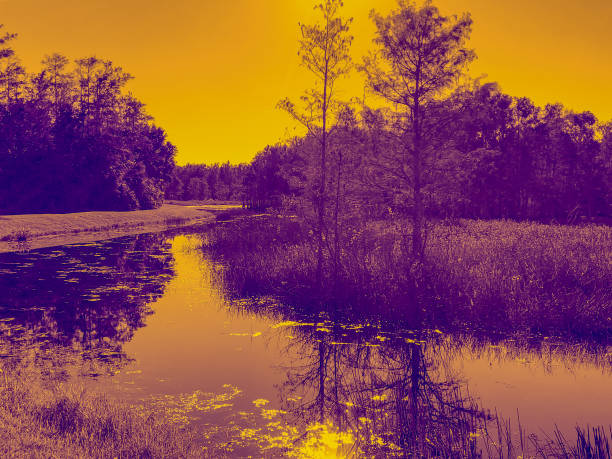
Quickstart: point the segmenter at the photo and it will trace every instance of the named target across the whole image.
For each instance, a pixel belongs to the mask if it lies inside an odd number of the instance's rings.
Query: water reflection
[[[14,346],[28,342],[29,346],[38,345],[57,352],[67,349],[98,361],[120,360],[125,357],[122,346],[132,339],[136,330],[144,326],[146,316],[152,313],[150,303],[163,294],[166,284],[173,275],[172,258],[166,236],[149,234],[112,240],[106,242],[67,246],[22,253],[8,253],[0,255],[0,317],[5,355],[9,345]]]
[[[423,456],[461,456],[482,449],[482,435],[496,408],[503,408],[506,415],[514,415],[519,407],[526,428],[551,431],[556,422],[570,434],[575,423],[609,423],[612,354],[606,345],[580,345],[532,337],[510,339],[473,333],[454,333],[433,329],[409,330],[398,323],[350,322],[319,311],[307,316],[268,297],[229,299],[223,292],[223,267],[204,256],[196,238],[191,236],[143,235],[99,243],[0,256],[0,308],[1,356],[25,360],[28,349],[45,349],[58,368],[65,368],[75,353],[87,360],[79,372],[95,377],[95,384],[110,395],[153,409],[171,421],[199,429],[205,453],[212,457],[277,456],[310,457],[402,457],[416,452]]]
[[[323,423],[331,420],[339,429],[351,431],[360,455],[375,456],[399,456],[417,452],[426,457],[437,456],[448,457],[455,453],[473,451],[478,430],[486,416],[466,393],[459,375],[453,373],[447,360],[448,355],[439,351],[435,336],[425,336],[420,333],[406,333],[402,336],[347,326],[340,323],[325,322],[311,327],[297,327],[287,352],[303,357],[287,369],[286,381],[282,387],[283,398],[287,410],[296,421],[306,425],[316,422]]]
[[[567,438],[573,438],[572,429],[583,414],[587,413],[587,422],[610,422],[604,410],[596,410],[597,403],[607,405],[612,401],[608,390],[612,367],[612,355],[606,346],[573,344],[527,337],[501,339],[460,333],[448,335],[438,330],[405,330],[398,324],[352,324],[328,318],[324,313],[314,317],[301,317],[290,308],[284,309],[272,299],[265,300],[234,301],[235,307],[273,316],[278,323],[272,326],[277,336],[285,339],[284,380],[279,386],[280,422],[288,427],[270,431],[269,425],[255,430],[257,438],[269,438],[267,445],[281,445],[279,438],[293,439],[282,454],[298,453],[307,441],[314,442],[307,434],[318,431],[319,439],[316,445],[333,444],[337,455],[357,457],[474,457],[496,455],[501,441],[517,455],[536,448],[521,428],[541,432],[542,427],[551,433],[557,421]],[[539,399],[545,408],[534,413],[528,409],[522,415],[523,426],[518,427],[516,416],[510,424],[496,413],[496,407],[511,404],[510,415],[515,414],[521,397],[511,400],[495,399],[486,404],[470,395],[469,389],[475,387],[462,371],[464,364],[484,360],[490,368],[519,364],[515,374],[524,380],[519,390]],[[554,418],[555,411],[545,406],[558,380],[560,398],[556,404],[565,404],[565,419]],[[594,405],[578,392],[580,385],[575,379],[579,374],[588,375],[592,380],[587,384],[597,400]],[[476,379],[481,386],[494,386],[502,381]],[[562,397],[568,389],[578,397],[573,400]],[[350,441],[338,436],[339,432],[347,434]],[[238,432],[235,437],[244,439],[244,434]],[[510,447],[506,437],[516,443]]]

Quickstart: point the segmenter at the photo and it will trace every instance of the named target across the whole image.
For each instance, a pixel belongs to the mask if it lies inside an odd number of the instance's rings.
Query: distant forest
[[[174,168],[175,147],[167,141],[164,130],[154,125],[143,104],[125,90],[125,85],[132,77],[121,68],[108,61],[89,56],[72,62],[58,53],[43,58],[41,72],[29,74],[7,44],[17,35],[8,33],[0,36],[0,213],[70,212],[92,210],[127,210],[155,208],[162,204],[165,187]]]
[[[575,113],[556,103],[540,108],[527,98],[516,98],[503,93],[496,83],[476,83],[453,92],[441,105],[437,116],[446,121],[437,130],[441,138],[439,152],[428,166],[424,182],[426,214],[441,217],[496,218],[526,219],[572,223],[588,217],[612,217],[612,122],[600,123],[591,112]],[[248,165],[188,165],[176,168],[165,196],[170,199],[224,199],[239,200],[258,208],[286,206],[308,193],[308,183],[313,181],[318,157],[318,140],[310,135],[266,148]],[[347,112],[344,119],[331,134],[329,164],[331,190],[335,179],[340,181],[344,204],[362,207],[364,212],[379,214],[407,211],[402,186],[393,186],[397,172],[387,157],[399,154],[385,123],[384,110],[373,110],[358,104],[355,109]]]

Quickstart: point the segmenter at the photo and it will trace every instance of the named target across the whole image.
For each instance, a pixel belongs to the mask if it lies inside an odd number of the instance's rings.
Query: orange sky
[[[13,47],[29,71],[38,70],[42,55],[59,52],[72,59],[92,55],[111,60],[135,76],[129,87],[167,132],[169,138],[178,148],[177,163],[247,162],[264,147],[297,133],[287,115],[275,108],[276,102],[286,96],[296,99],[313,82],[297,58],[298,22],[312,22],[315,17],[312,0],[0,0],[0,23],[6,24],[4,30],[19,33]],[[471,11],[474,21],[471,43],[479,58],[472,66],[471,75],[488,74],[488,80],[498,81],[504,91],[512,95],[529,97],[538,104],[558,101],[575,110],[591,110],[602,120],[612,119],[612,26],[612,0],[583,2],[572,0],[439,0],[434,2],[445,15]],[[353,17],[354,59],[358,60],[370,45],[374,29],[367,16],[371,7],[385,13],[395,4],[394,0],[345,0],[345,15]],[[355,75],[344,86],[343,96],[362,95],[361,80]]]

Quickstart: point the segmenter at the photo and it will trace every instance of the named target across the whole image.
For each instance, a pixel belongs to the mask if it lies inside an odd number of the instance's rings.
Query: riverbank
[[[101,211],[59,214],[0,215],[0,253],[49,247],[75,243],[82,243],[141,233],[161,231],[168,228],[209,222],[215,220],[215,212],[227,210],[227,205],[214,205],[190,206],[171,204],[165,204],[157,209],[120,212],[108,211]]]
[[[92,457],[101,458],[130,458],[203,457],[197,447],[194,435],[187,430],[182,429],[165,420],[114,401],[109,401],[102,396],[86,392],[80,387],[66,383],[43,383],[39,380],[34,380],[1,368],[2,375],[0,386],[0,457],[63,458]]]
[[[400,219],[365,223],[358,231],[345,236],[337,264],[329,253],[325,253],[322,272],[323,283],[317,284],[317,247],[306,227],[297,220],[284,218],[239,221],[217,227],[207,234],[205,249],[225,264],[224,279],[227,288],[238,298],[262,295],[275,295],[300,310],[312,311],[322,308],[351,317],[379,320],[404,320],[439,327],[481,329],[488,332],[527,333],[539,336],[557,335],[608,342],[612,337],[612,230],[606,226],[576,226],[546,225],[528,222],[463,220],[452,223],[439,222],[428,229],[427,246],[423,263],[418,265],[405,248],[405,235],[410,233],[410,222]]]

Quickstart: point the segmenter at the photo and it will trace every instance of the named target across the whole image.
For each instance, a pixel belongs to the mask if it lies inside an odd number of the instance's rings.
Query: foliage
[[[304,111],[286,99],[279,104],[308,129],[305,137],[265,149],[250,166],[243,191],[246,199],[279,208],[285,205],[315,229],[322,227],[321,233],[335,253],[326,256],[337,259],[336,240],[351,238],[351,229],[340,222],[362,218],[368,214],[379,217],[393,213],[408,213],[421,220],[433,217],[498,218],[567,223],[586,221],[604,221],[612,216],[612,139],[610,123],[600,123],[591,112],[575,113],[558,104],[539,107],[526,97],[516,97],[503,93],[497,83],[477,80],[458,85],[463,69],[476,56],[466,45],[472,23],[470,16],[442,16],[430,1],[420,7],[401,0],[397,9],[385,17],[375,13],[371,14],[377,30],[377,51],[366,56],[360,68],[367,78],[367,87],[386,102],[380,108],[368,107],[365,103],[349,105],[331,99],[323,144],[323,108],[324,66],[314,65],[315,57],[326,56],[316,38],[321,38],[322,29],[313,28],[299,43],[299,54],[308,58],[305,65],[317,78],[318,105],[308,96]],[[339,69],[347,70],[342,61],[338,55]]]
[[[248,172],[249,166],[244,164],[232,165],[228,162],[223,164],[206,165],[202,164],[188,164],[184,166],[176,166],[172,173],[172,177],[165,194],[166,199],[186,201],[193,200],[217,200],[226,201],[230,200],[239,201],[244,199],[243,182]]]
[[[502,92],[498,84],[475,82],[457,90],[438,108],[438,115],[448,121],[434,159],[423,173],[423,204],[425,216],[436,218],[466,218],[527,220],[576,224],[586,221],[608,222],[612,214],[612,123],[599,123],[590,112],[575,113],[558,104],[538,107],[526,97],[513,97]],[[390,213],[412,213],[410,174],[398,179],[399,163],[391,163],[392,158],[399,160],[400,147],[393,133],[392,118],[384,111],[366,107],[354,115],[354,119],[337,126],[329,139],[330,151],[328,162],[328,196],[333,203],[337,172],[341,172],[342,195],[340,212],[347,218],[381,217]],[[314,198],[312,185],[317,179],[318,150],[315,137],[307,136],[286,144],[265,148],[246,169],[244,195],[247,200],[254,198],[280,208],[283,202],[291,204],[289,210],[312,219],[308,207]]]
[[[365,58],[360,68],[366,75],[367,85],[372,91],[394,107],[390,111],[391,119],[387,133],[392,135],[397,146],[377,156],[375,164],[393,177],[392,186],[405,190],[405,198],[411,203],[413,218],[412,249],[413,255],[423,257],[423,227],[424,208],[423,197],[427,174],[439,159],[439,152],[447,140],[439,135],[440,126],[446,121],[444,116],[440,116],[440,95],[453,85],[464,69],[475,57],[474,52],[464,46],[469,37],[472,21],[468,13],[460,18],[442,16],[429,0],[421,8],[404,0],[399,0],[398,8],[385,17],[372,12],[371,17],[378,32],[374,41],[379,49]]]
[[[609,124],[599,123],[591,112],[575,113],[566,109],[560,104],[537,107],[526,97],[516,98],[502,93],[496,83],[481,84],[477,83],[456,93],[451,98],[453,107],[462,107],[461,116],[455,116],[453,144],[448,153],[448,169],[452,171],[446,174],[448,185],[448,200],[438,200],[436,211],[450,215],[472,217],[552,220],[573,223],[581,216],[589,219],[612,215],[609,198],[612,182],[609,165],[612,159],[609,141]]]
[[[221,257],[225,265],[224,282],[237,297],[275,294],[301,310],[319,309],[321,304],[335,315],[346,315],[363,320],[365,315],[373,320],[402,320],[414,326],[423,323],[432,327],[453,326],[487,329],[492,332],[549,334],[608,340],[612,337],[612,299],[610,295],[612,234],[608,227],[591,225],[578,227],[504,221],[476,221],[460,220],[454,225],[442,220],[428,230],[423,269],[414,269],[401,242],[411,232],[410,223],[403,218],[369,222],[344,245],[345,254],[337,273],[330,268],[324,271],[323,289],[315,282],[316,262],[316,243],[303,225],[294,219],[272,217],[268,219],[245,220],[214,228],[206,234],[207,248],[214,257]]]
[[[330,135],[341,119],[343,104],[338,101],[334,91],[337,81],[348,74],[351,68],[351,58],[349,52],[353,37],[349,35],[349,29],[352,19],[345,20],[339,15],[343,2],[339,0],[327,0],[314,8],[321,12],[322,21],[313,25],[300,24],[302,37],[300,41],[298,55],[302,58],[302,63],[316,79],[315,88],[306,91],[301,98],[304,106],[301,111],[288,99],[281,100],[277,106],[283,109],[293,118],[307,128],[309,136],[316,139],[319,160],[316,165],[316,176],[307,182],[310,191],[307,195],[317,218],[313,223],[313,229],[318,242],[317,251],[317,281],[321,283],[324,257],[325,242],[330,236],[329,226],[327,221],[329,201],[334,198],[330,195],[328,186]],[[336,261],[339,256],[338,247],[338,212],[334,212],[332,233],[335,239],[333,257]],[[338,193],[336,193],[335,209],[339,209]]]
[[[13,54],[4,50],[0,75],[0,181],[3,185],[0,191],[0,213],[70,212],[88,210],[120,210],[151,209],[161,205],[164,190],[174,166],[175,147],[167,141],[165,132],[153,124],[142,103],[124,92],[126,83],[133,77],[109,61],[91,57],[76,60],[72,69],[68,68],[68,59],[58,54],[44,57],[42,70],[35,74],[28,74]]]

